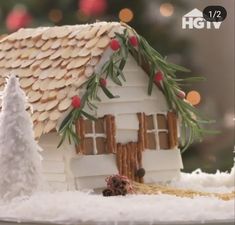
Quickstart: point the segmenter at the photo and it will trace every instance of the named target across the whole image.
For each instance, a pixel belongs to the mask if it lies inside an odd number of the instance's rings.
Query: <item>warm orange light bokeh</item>
[[[132,10],[128,8],[122,8],[124,9],[120,10],[119,14],[119,18],[122,22],[126,22],[127,23],[131,21],[133,19],[134,15]]]
[[[161,15],[165,17],[169,17],[173,15],[174,11],[174,6],[170,3],[164,3],[160,5],[160,11]]]
[[[62,11],[59,9],[53,9],[49,12],[48,16],[51,21],[55,23],[57,23],[62,20],[63,16]]]
[[[196,91],[192,91],[188,92],[186,99],[188,101],[193,105],[196,105],[200,103],[201,99],[200,93]]]

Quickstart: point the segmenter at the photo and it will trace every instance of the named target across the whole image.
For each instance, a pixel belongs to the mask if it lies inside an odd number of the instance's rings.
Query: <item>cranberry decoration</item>
[[[79,96],[73,96],[72,99],[71,105],[75,108],[80,108],[81,104],[81,100]]]
[[[15,31],[19,29],[19,28],[26,27],[31,23],[32,19],[31,15],[24,9],[14,9],[7,15],[6,22],[6,26],[9,31]]]
[[[120,44],[118,40],[116,39],[112,39],[110,43],[110,46],[113,51],[116,51],[120,49]]]
[[[159,71],[155,74],[154,81],[156,83],[158,83],[163,80],[163,75],[161,71]]]
[[[131,36],[129,39],[129,43],[134,47],[138,46],[138,40],[136,36]]]
[[[107,83],[107,80],[103,78],[101,78],[100,77],[99,82],[102,87],[106,87]]]

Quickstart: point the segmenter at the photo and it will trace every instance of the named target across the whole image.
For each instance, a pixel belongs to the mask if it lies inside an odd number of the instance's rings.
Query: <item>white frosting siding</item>
[[[65,143],[61,148],[63,149],[57,149],[57,146],[60,140],[60,136],[58,134],[54,133],[48,133],[50,134],[43,135],[39,140],[39,144],[43,150],[41,153],[42,157],[43,157],[42,164],[44,179],[48,182],[52,189],[60,190],[64,190],[73,189],[71,186],[74,181],[70,180],[73,176],[70,172],[70,159],[75,152],[75,147],[72,145],[67,145],[67,143]]]
[[[117,142],[126,143],[132,141],[137,141],[137,135],[139,127],[138,119],[136,114],[139,112],[144,112],[147,114],[153,114],[162,112],[166,112],[168,110],[167,103],[163,94],[157,87],[153,87],[153,91],[150,97],[147,92],[148,84],[149,79],[147,74],[143,70],[136,62],[132,56],[129,56],[125,67],[123,71],[127,82],[122,82],[124,86],[119,86],[114,83],[109,79],[107,83],[107,88],[115,95],[119,96],[120,98],[110,99],[104,94],[102,90],[99,90],[99,97],[103,100],[97,104],[98,108],[96,115],[97,117],[101,117],[107,114],[115,115],[117,129],[116,136]]]

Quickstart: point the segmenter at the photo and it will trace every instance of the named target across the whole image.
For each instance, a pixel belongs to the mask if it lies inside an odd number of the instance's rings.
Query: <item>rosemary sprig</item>
[[[184,100],[178,97],[177,94],[180,90],[180,86],[193,82],[197,82],[204,79],[200,77],[176,78],[176,72],[189,72],[189,70],[181,66],[167,62],[166,58],[165,58],[148,44],[146,40],[129,27],[126,28],[123,34],[116,33],[116,39],[120,42],[121,48],[113,53],[107,62],[104,63],[99,72],[95,72],[85,84],[86,88],[81,101],[82,103],[80,109],[72,109],[70,113],[64,119],[60,126],[59,131],[62,135],[58,148],[67,137],[69,141],[73,140],[75,144],[79,144],[79,138],[75,131],[75,122],[82,116],[94,121],[96,118],[90,114],[84,111],[84,107],[89,107],[93,112],[98,108],[94,102],[101,101],[98,95],[99,87],[108,98],[115,98],[119,97],[112,94],[107,87],[100,85],[99,81],[101,78],[106,79],[108,78],[121,87],[122,83],[126,81],[123,71],[127,59],[130,52],[135,58],[140,66],[147,65],[149,78],[148,88],[147,92],[151,96],[154,85],[154,78],[156,71],[160,70],[163,73],[164,77],[161,84],[161,88],[166,98],[170,110],[176,111],[181,123],[181,138],[183,147],[183,151],[196,139],[201,139],[205,133],[209,132],[203,129],[203,124],[210,122],[210,121],[204,119],[197,109]],[[129,42],[128,28],[135,34],[139,44],[137,48],[132,46]]]

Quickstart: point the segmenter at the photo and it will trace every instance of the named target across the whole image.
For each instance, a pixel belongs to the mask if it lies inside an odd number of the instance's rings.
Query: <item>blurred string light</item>
[[[186,97],[186,100],[190,102],[192,105],[196,105],[200,103],[201,99],[200,93],[194,90],[189,92],[188,93]]]
[[[127,23],[131,21],[133,19],[134,15],[133,11],[131,9],[127,8],[122,8],[124,9],[121,9],[119,13],[119,17],[120,21]]]
[[[59,9],[51,9],[49,13],[48,12],[48,17],[52,22],[57,23],[61,21],[63,17],[63,14],[61,10]]]
[[[107,8],[107,0],[80,0],[79,2],[78,0],[78,5],[79,11],[83,13],[86,16],[97,16],[103,14]]]
[[[6,21],[6,26],[9,31],[15,31],[19,29],[19,28],[26,27],[31,23],[32,19],[31,15],[30,14],[27,10],[24,5],[16,5],[9,13],[7,16]]]
[[[173,15],[174,11],[174,6],[170,3],[164,3],[160,5],[160,9],[158,10],[160,10],[160,14],[165,17],[169,17]]]

